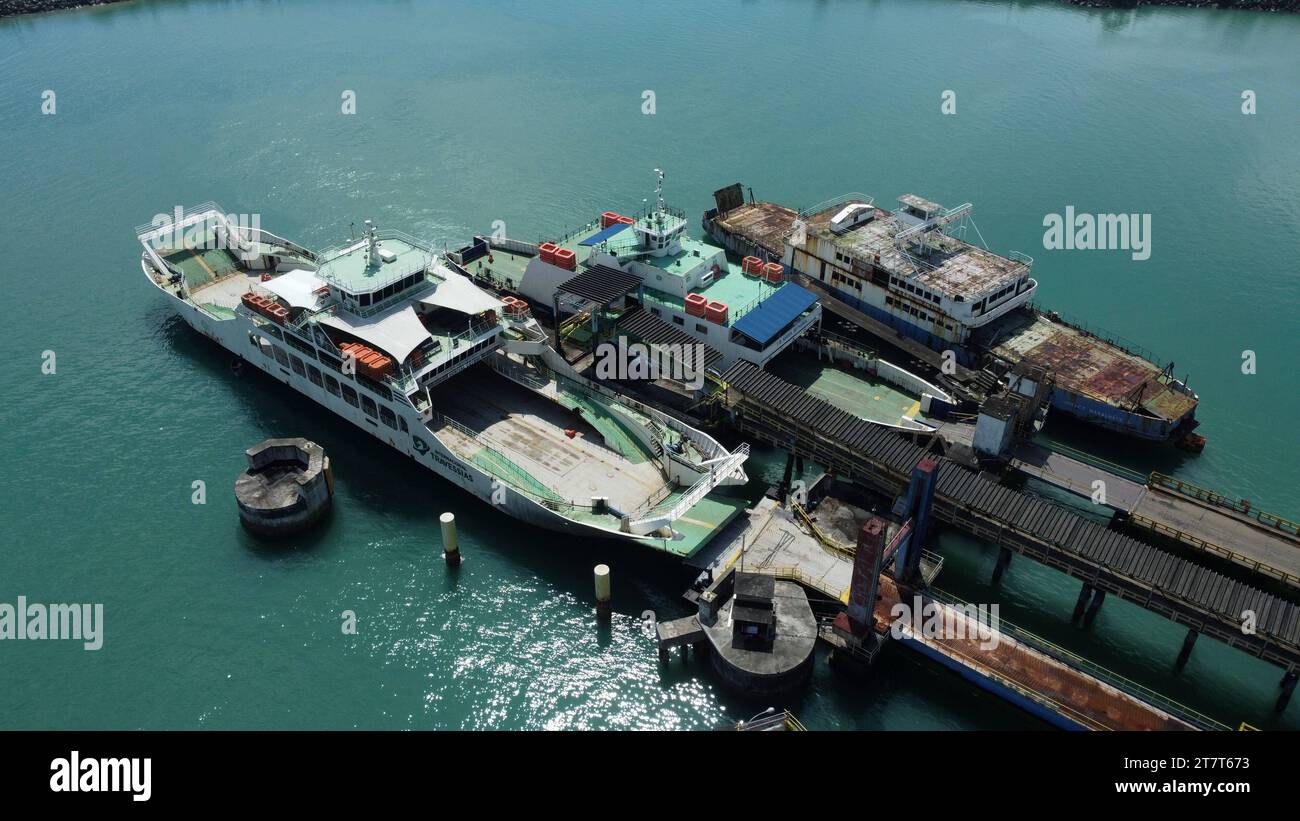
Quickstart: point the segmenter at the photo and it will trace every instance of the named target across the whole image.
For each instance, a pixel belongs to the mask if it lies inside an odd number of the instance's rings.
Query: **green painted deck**
[[[703,261],[716,254],[722,248],[694,238],[684,236],[679,238],[681,252],[675,255],[658,257],[652,256],[639,257],[640,260],[676,276],[683,276],[696,267]]]
[[[379,244],[381,248],[392,252],[397,256],[393,262],[372,266],[369,261],[369,253],[364,241],[351,246],[322,265],[318,274],[321,278],[334,283],[347,290],[356,293],[368,291],[409,275],[424,267],[430,256],[429,252],[399,238],[381,236]]]
[[[863,371],[850,371],[821,362],[814,356],[805,352],[789,349],[767,366],[770,372],[786,381],[803,388],[810,394],[865,420],[897,425],[904,415],[920,420],[924,418],[920,410],[919,398],[906,393],[894,386],[872,377]]]
[[[715,492],[699,502],[673,524],[674,529],[685,537],[679,540],[659,540],[660,549],[675,556],[686,558],[696,553],[721,531],[723,527],[747,508],[749,504],[746,499]],[[677,491],[664,502],[670,504],[682,494]]]
[[[626,428],[623,422],[616,417],[611,410],[592,397],[572,390],[564,390],[559,393],[558,399],[561,404],[571,409],[580,409],[584,419],[601,433],[607,446],[613,449],[634,465],[648,461],[649,456],[639,442]]]
[[[187,287],[192,290],[236,271],[238,267],[234,259],[226,249],[200,249],[184,249],[170,253],[165,257],[165,261],[179,269],[183,274]]]
[[[472,276],[487,278],[498,287],[517,292],[522,282],[525,269],[533,257],[512,253],[498,249],[493,249],[490,255],[491,259],[486,256],[469,263],[465,268]]]
[[[707,287],[696,292],[701,293],[710,300],[722,302],[729,307],[727,326],[731,325],[739,318],[741,309],[750,309],[758,302],[774,293],[776,289],[762,280],[746,276],[737,269],[733,271],[729,265],[728,271],[720,277],[714,279]],[[652,304],[658,304],[676,311],[685,311],[684,300],[680,297],[661,291],[648,285],[644,290],[646,302]],[[699,321],[708,321],[700,316]]]

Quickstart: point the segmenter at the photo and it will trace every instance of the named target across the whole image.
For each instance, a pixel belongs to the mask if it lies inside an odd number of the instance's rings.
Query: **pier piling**
[[[1190,657],[1192,651],[1199,634],[1195,629],[1189,629],[1176,662],[1176,670],[1182,670]]]
[[[612,600],[610,576],[610,568],[605,564],[597,564],[594,569],[594,582],[596,597],[596,609],[598,618],[602,620],[608,620],[612,612]]]
[[[1087,627],[1091,626],[1100,610],[1105,598],[1106,592],[1101,589],[1096,589],[1083,618],[1083,626]]]
[[[1275,712],[1281,713],[1285,710],[1296,687],[1297,680],[1300,680],[1300,671],[1291,670],[1285,673],[1280,683],[1281,691],[1275,704]]]
[[[450,567],[457,567],[460,563],[460,555],[454,513],[446,512],[440,515],[442,541],[444,549],[443,553],[446,564]]]
[[[1003,547],[1000,550],[998,559],[993,570],[991,582],[995,587],[999,582],[1004,572],[1011,562],[1013,554],[1009,548]]]
[[[1084,583],[1079,594],[1072,616],[1072,624],[1079,623],[1091,598],[1093,591],[1092,585],[1088,583]]]

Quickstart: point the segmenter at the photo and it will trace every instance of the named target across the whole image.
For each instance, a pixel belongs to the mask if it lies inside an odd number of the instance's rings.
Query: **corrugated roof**
[[[817,301],[817,297],[809,291],[793,283],[787,282],[758,306],[733,323],[733,329],[744,334],[760,346],[764,346],[809,307]]]
[[[657,345],[701,345],[703,349],[703,365],[705,369],[713,368],[722,358],[721,353],[698,339],[642,309],[638,309],[629,312],[619,319],[617,326],[618,331],[648,344]]]
[[[562,283],[558,288],[558,292],[569,294],[604,305],[610,304],[619,298],[637,290],[641,284],[641,280],[636,276],[604,264],[598,264],[592,266],[582,273]]]

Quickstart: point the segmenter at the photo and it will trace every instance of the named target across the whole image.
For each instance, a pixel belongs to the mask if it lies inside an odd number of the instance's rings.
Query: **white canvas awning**
[[[444,281],[437,285],[433,293],[421,298],[420,302],[427,305],[446,308],[470,315],[479,314],[488,311],[501,311],[504,306],[502,302],[477,286],[467,278],[454,272],[442,270],[438,272],[439,276],[445,277]]]
[[[359,318],[342,312],[321,317],[319,321],[353,335],[368,345],[389,354],[400,364],[419,346],[431,337],[411,305],[404,305],[371,317]]]
[[[295,269],[258,284],[263,288],[273,293],[295,308],[315,308],[320,297],[314,292],[318,289],[325,287],[326,283],[317,277],[315,273],[304,269]]]

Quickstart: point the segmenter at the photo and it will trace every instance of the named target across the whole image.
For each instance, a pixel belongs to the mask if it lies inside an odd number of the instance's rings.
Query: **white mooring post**
[[[443,554],[446,564],[451,567],[457,567],[460,563],[460,554],[458,544],[454,513],[446,512],[440,516],[441,533],[444,550]]]
[[[599,564],[594,569],[594,580],[597,603],[597,615],[601,620],[609,619],[612,611],[611,602],[612,597],[611,592],[610,569],[607,564]]]

